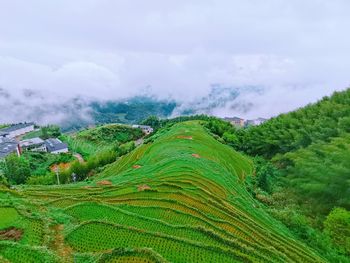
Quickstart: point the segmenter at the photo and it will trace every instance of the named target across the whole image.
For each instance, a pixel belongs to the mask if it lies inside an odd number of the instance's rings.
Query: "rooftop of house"
[[[7,132],[0,131],[0,137],[5,137],[10,134]]]
[[[33,138],[20,141],[20,143],[21,147],[25,147],[33,145],[39,145],[45,143],[41,138],[37,137],[35,138]]]
[[[0,158],[6,157],[8,155],[13,152],[15,152],[17,148],[18,142],[12,139],[4,138],[0,138]]]
[[[131,126],[135,128],[146,129],[152,129],[152,127],[147,125],[133,125]]]
[[[59,151],[60,150],[68,148],[67,144],[64,143],[60,140],[56,138],[46,139],[45,142],[46,146],[49,152]]]
[[[32,126],[35,124],[32,122],[28,123],[24,123],[14,124],[9,127],[1,129],[0,132],[8,133],[11,132],[21,129],[31,126]]]

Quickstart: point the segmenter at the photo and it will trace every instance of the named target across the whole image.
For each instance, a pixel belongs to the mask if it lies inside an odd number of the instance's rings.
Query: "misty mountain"
[[[216,115],[222,110],[239,113],[244,113],[248,111],[253,107],[253,103],[240,100],[240,96],[247,94],[258,94],[263,92],[261,88],[255,87],[223,87],[219,85],[214,85],[209,94],[189,102],[179,101],[172,99],[160,99],[155,96],[137,96],[122,100],[112,100],[103,102],[99,101],[94,101],[90,102],[85,105],[81,105],[81,100],[74,100],[77,109],[88,108],[88,118],[82,119],[73,118],[73,121],[67,122],[61,124],[64,129],[78,129],[90,124],[116,123],[137,123],[150,116],[153,115],[163,118],[185,115],[203,114]],[[70,107],[65,108],[70,110]]]
[[[242,114],[247,112],[253,107],[253,103],[250,101],[246,101],[241,98],[247,94],[258,95],[263,93],[263,88],[259,87],[252,86],[236,87],[229,87],[218,85],[212,85],[211,90],[208,95],[198,98],[193,101],[181,103],[175,110],[175,115],[187,115],[200,114],[217,115],[221,115],[222,111],[233,113]]]
[[[64,98],[56,97],[51,94],[46,94],[37,90],[24,90],[19,94],[14,94],[4,89],[0,89],[0,102],[3,108],[8,109],[7,113],[0,122],[9,123],[28,121],[33,121],[39,124],[44,124],[51,123],[60,125],[64,131],[77,130],[92,124],[117,123],[137,123],[151,115],[155,115],[161,118],[173,117],[181,115],[204,114],[222,116],[227,114],[240,115],[247,113],[254,107],[254,97],[259,96],[265,91],[259,87],[229,87],[218,85],[212,85],[210,92],[206,95],[190,100],[161,99],[154,95],[140,94],[142,95],[121,99],[101,100],[80,96],[73,98]]]

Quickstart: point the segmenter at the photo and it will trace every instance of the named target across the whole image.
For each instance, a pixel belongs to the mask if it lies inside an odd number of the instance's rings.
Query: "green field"
[[[209,135],[198,121],[177,123],[170,128],[159,131],[152,143],[143,144],[95,176],[93,181],[61,186],[28,186],[12,190],[0,188],[0,231],[11,227],[23,232],[19,241],[0,233],[0,261],[11,262],[206,262],[327,262],[323,258],[294,237],[285,226],[270,216],[263,205],[255,200],[246,190],[244,178],[254,173],[254,167],[250,159],[222,144]]]

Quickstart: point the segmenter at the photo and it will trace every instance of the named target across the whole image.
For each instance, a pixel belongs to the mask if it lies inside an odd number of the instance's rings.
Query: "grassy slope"
[[[67,135],[61,136],[61,139],[67,143],[72,151],[82,154],[84,157],[88,157],[95,154],[95,153],[111,149],[117,143],[121,144],[125,143],[129,141],[135,140],[143,136],[142,132],[138,129],[134,129],[128,126],[116,124],[109,124],[93,128],[84,130],[72,135]]]
[[[37,253],[41,253],[51,260],[68,261],[74,257],[76,262],[120,262],[115,259],[139,262],[162,262],[166,261],[177,262],[322,262],[322,259],[294,238],[283,225],[271,218],[258,203],[254,201],[246,191],[242,183],[242,178],[253,171],[252,162],[228,147],[219,143],[206,133],[198,122],[184,122],[176,125],[159,135],[154,143],[142,146],[112,165],[88,185],[84,184],[68,185],[60,187],[35,187],[23,189],[20,193],[0,191],[0,199],[3,213],[16,216],[19,227],[25,228],[25,232],[33,233],[33,240],[40,242],[25,260],[35,262]],[[27,245],[27,241],[20,241],[24,244],[0,242],[0,255],[9,260],[23,255],[23,245]],[[29,232],[31,222],[41,222],[40,226]],[[112,186],[100,186],[100,180],[112,182]],[[117,248],[135,248],[127,250],[123,249],[111,250]],[[17,213],[12,210],[15,205]]]

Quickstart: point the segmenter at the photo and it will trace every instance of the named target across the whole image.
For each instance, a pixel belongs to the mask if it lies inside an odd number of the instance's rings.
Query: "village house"
[[[238,117],[225,117],[224,120],[229,122],[233,125],[237,127],[243,127],[245,123],[244,119],[242,119]]]
[[[21,153],[19,145],[17,141],[13,139],[11,139],[7,137],[8,133],[6,133],[2,132],[0,135],[0,159],[2,159],[9,155],[13,153],[16,153],[19,157]]]
[[[144,133],[148,135],[149,134],[153,132],[154,131],[152,127],[151,126],[143,125],[132,125],[133,128],[140,128]]]
[[[33,138],[20,141],[20,146],[22,150],[31,151],[43,152],[47,152],[47,148],[45,142],[45,141],[38,137],[34,138]]]
[[[0,133],[7,134],[6,137],[12,139],[18,136],[23,135],[29,132],[34,131],[34,123],[30,122],[32,123],[22,123],[11,125],[10,127],[4,128],[0,130]]]
[[[47,151],[48,152],[53,154],[66,153],[70,150],[68,150],[68,145],[60,140],[56,138],[53,138],[45,140],[45,143]]]
[[[245,124],[247,125],[245,126],[256,126],[261,124],[263,123],[268,119],[260,118],[256,118],[258,119],[248,120],[247,120]]]

